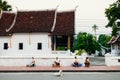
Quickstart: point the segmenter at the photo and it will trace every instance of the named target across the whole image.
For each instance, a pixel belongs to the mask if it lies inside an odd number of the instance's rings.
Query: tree
[[[114,27],[112,27],[112,36],[115,36],[120,35],[119,30],[120,32],[120,28]]]
[[[81,31],[77,36],[77,38],[75,40],[73,47],[74,50],[84,50],[90,54],[93,53],[95,53],[96,50],[99,51],[101,50],[100,46],[96,41],[94,38],[95,37],[91,34],[89,34],[85,32],[82,33]]]
[[[0,0],[0,12],[1,10],[4,11],[11,11],[12,9],[11,5],[9,5],[6,1]]]
[[[98,28],[98,27],[95,23],[92,27],[92,29],[94,30],[95,38],[96,36],[96,31]]]
[[[107,17],[109,22],[108,23],[106,26],[107,27],[112,27],[112,36],[116,36],[118,32],[120,29],[120,0],[117,0],[117,1],[110,5],[108,9],[107,7],[105,10],[106,17]]]
[[[111,36],[105,35],[106,34],[101,34],[98,39],[98,43],[102,44],[100,45],[106,47],[106,48],[110,48],[110,45],[108,45],[109,40],[110,42]]]

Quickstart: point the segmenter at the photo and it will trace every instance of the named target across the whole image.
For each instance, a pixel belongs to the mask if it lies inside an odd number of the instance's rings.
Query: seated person
[[[79,62],[76,56],[73,64],[74,67],[78,67]]]
[[[31,61],[30,65],[26,65],[26,67],[34,67],[35,66],[35,62],[34,57],[32,57],[32,61]]]
[[[60,67],[60,61],[58,57],[56,57],[56,59],[53,65],[53,67]]]
[[[90,66],[90,62],[88,57],[87,56],[84,63],[85,65],[85,67],[89,67]]]

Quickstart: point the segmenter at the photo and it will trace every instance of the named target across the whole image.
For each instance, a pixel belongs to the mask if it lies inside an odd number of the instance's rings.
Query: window
[[[42,43],[38,43],[37,48],[39,50],[43,49],[42,48]]]
[[[4,43],[4,50],[7,50],[8,48],[8,43]]]
[[[23,50],[23,43],[19,43],[19,50]]]

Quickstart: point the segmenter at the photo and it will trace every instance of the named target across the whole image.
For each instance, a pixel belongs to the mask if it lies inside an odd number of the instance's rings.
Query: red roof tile
[[[9,13],[5,12],[6,13],[3,13],[1,18],[0,21],[0,35],[8,35],[10,33],[6,33],[6,29],[10,27],[8,26],[11,25],[13,21],[15,15],[13,13]]]
[[[65,35],[72,34],[73,36],[74,32],[74,19],[75,15],[74,17],[74,11],[70,11],[72,12],[61,12],[57,14],[57,19],[55,28],[52,34],[60,35],[58,34],[63,35],[61,34]]]
[[[17,33],[26,32],[24,33],[29,32],[50,32],[53,24],[54,17],[55,11],[30,11],[28,12],[18,12],[17,20],[15,25],[13,29],[12,30],[13,33]]]
[[[6,32],[6,28],[7,30],[11,25],[14,19],[15,15],[16,14],[10,13],[3,13],[2,18],[0,20],[0,35],[6,35],[14,33],[21,33],[36,32],[51,32],[51,30],[53,26],[54,18],[55,14],[55,10],[48,10],[46,11],[19,11],[17,14],[17,16],[15,24],[12,29],[8,32]],[[70,34],[74,34],[74,12],[60,12],[62,13],[57,13],[57,19],[55,29],[54,28],[53,34],[64,34],[62,35]]]

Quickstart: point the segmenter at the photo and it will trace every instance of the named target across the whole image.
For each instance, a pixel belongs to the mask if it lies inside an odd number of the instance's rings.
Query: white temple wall
[[[0,55],[4,53],[7,53],[8,51],[9,50],[4,50],[4,43],[8,43],[8,46],[10,41],[8,36],[0,36]]]
[[[10,36],[0,36],[0,54],[4,54],[7,53],[8,55],[11,54],[18,54],[16,53],[21,54],[34,54],[39,53],[37,54],[41,53],[45,53],[50,52],[49,50],[50,50],[48,46],[48,43],[51,44],[48,38],[49,38],[48,35],[48,33],[29,33],[31,34],[27,33],[17,33],[13,34],[10,38]],[[6,50],[4,50],[4,43],[8,43],[8,49]],[[23,43],[23,49],[21,50],[19,50],[19,43]],[[41,43],[42,45],[42,49],[38,50],[37,46],[38,48],[38,43]]]

